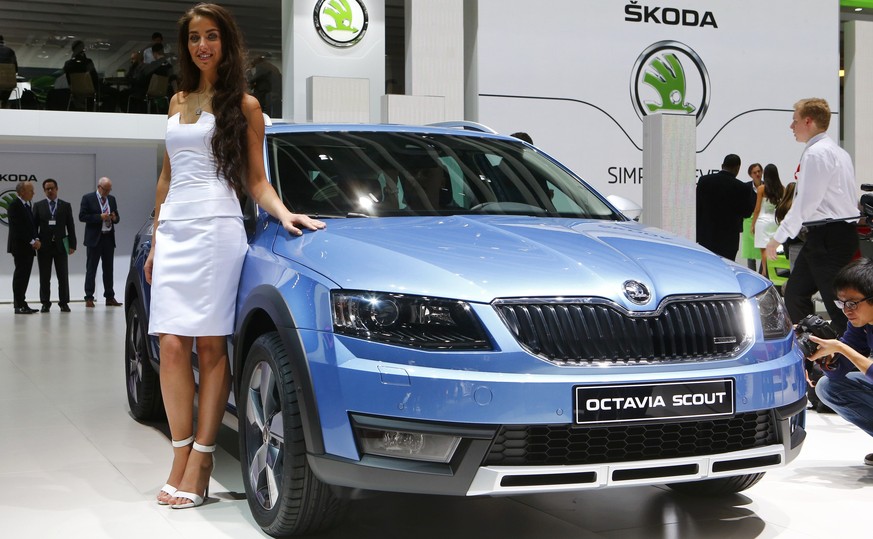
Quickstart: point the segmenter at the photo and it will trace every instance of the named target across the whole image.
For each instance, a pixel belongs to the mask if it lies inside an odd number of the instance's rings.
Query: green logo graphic
[[[686,82],[685,71],[675,53],[666,53],[663,58],[655,57],[649,62],[647,71],[644,76],[644,83],[650,85],[660,95],[661,103],[656,103],[649,101],[644,102],[650,112],[667,111],[684,112],[690,114],[697,108],[690,103],[686,102]]]
[[[353,26],[353,14],[350,6],[348,0],[331,0],[324,10],[324,14],[333,19],[335,26],[326,26],[325,30],[329,32],[334,31],[341,31],[356,32],[359,30]]]
[[[0,194],[0,221],[3,225],[8,226],[8,208],[10,204],[16,200],[17,196],[15,190],[10,190]]]
[[[316,3],[313,15],[315,28],[320,37],[327,43],[332,46],[341,48],[354,46],[364,37],[368,26],[368,14],[363,0],[320,0]]]
[[[701,57],[690,47],[680,42],[672,40],[665,40],[654,43],[646,48],[638,57],[631,71],[630,84],[630,94],[633,105],[640,119],[652,114],[675,114],[695,116],[699,126],[708,109],[710,97],[710,84],[708,72]]]

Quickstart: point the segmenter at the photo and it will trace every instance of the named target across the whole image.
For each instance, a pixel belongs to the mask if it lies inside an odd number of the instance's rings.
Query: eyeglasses
[[[859,300],[853,301],[845,301],[835,300],[834,303],[839,309],[843,310],[852,311],[856,310],[861,303],[868,300],[873,299],[873,296],[869,296]]]

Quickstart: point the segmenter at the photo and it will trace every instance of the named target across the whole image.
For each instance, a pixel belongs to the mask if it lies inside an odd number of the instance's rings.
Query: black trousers
[[[858,249],[858,239],[855,224],[839,222],[810,228],[806,239],[790,274],[785,291],[785,302],[792,322],[796,323],[804,317],[814,313],[814,305],[811,298],[816,291],[820,292],[823,301],[837,334],[841,334],[846,330],[847,320],[842,310],[836,307],[834,303],[836,296],[833,289],[833,280],[838,271],[852,260]]]
[[[37,253],[40,281],[40,288],[39,292],[41,305],[51,305],[51,273],[53,264],[58,279],[59,305],[67,305],[70,300],[70,294],[68,272],[68,256],[62,243],[56,242],[52,244],[44,244]]]
[[[104,290],[104,297],[108,299],[115,297],[114,291],[113,262],[114,251],[115,247],[108,242],[100,240],[95,247],[87,247],[86,258],[85,295],[85,300],[93,300],[96,286],[96,275],[98,264],[102,264],[102,278]]]
[[[13,255],[14,267],[12,283],[13,291],[14,308],[23,307],[26,303],[26,293],[31,275],[34,258],[34,252],[24,254],[19,254]]]

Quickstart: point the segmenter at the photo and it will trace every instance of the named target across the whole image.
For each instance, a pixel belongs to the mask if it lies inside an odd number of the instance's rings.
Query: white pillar
[[[367,2],[367,28],[362,38],[353,45],[340,47],[331,45],[319,35],[314,22],[314,10],[317,2],[298,0],[282,0],[282,36],[283,118],[297,122],[315,121],[323,116],[324,107],[333,107],[331,100],[335,103],[337,114],[330,116],[335,121],[357,122],[366,115],[366,121],[376,121],[380,116],[380,105],[385,86],[385,59],[384,2]],[[361,78],[366,80],[369,87],[367,109],[361,110],[359,83]],[[312,91],[323,92],[318,96],[311,95]],[[359,107],[351,111],[352,106]],[[344,100],[341,105],[337,100]]]
[[[405,0],[406,50],[406,94],[416,96],[440,96],[444,98],[444,120],[464,120],[464,0]]]
[[[840,115],[843,123],[843,146],[853,158],[857,183],[873,183],[873,154],[870,150],[873,146],[873,78],[873,22],[864,20],[854,20],[844,23],[844,105]]]
[[[696,233],[696,118],[692,115],[653,114],[643,118],[643,210],[641,218],[642,223],[660,228],[694,241]]]

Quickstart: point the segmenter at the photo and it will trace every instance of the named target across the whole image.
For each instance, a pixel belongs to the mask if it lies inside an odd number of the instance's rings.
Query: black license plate
[[[734,414],[734,379],[720,379],[715,380],[598,386],[575,386],[574,391],[574,417],[576,425],[584,425],[632,422],[665,422],[695,418],[710,418],[730,416]]]

